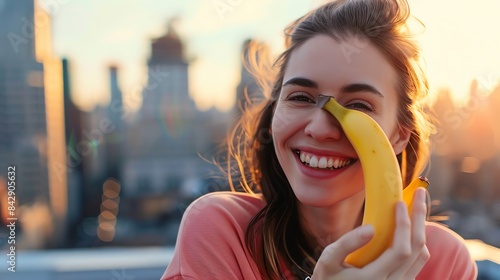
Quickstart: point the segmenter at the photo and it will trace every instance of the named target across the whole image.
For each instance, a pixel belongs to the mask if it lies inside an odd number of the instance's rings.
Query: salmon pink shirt
[[[191,204],[186,211],[182,219],[175,248],[174,256],[161,279],[168,280],[194,279],[199,280],[234,280],[238,279],[251,280],[258,280],[263,279],[245,244],[245,233],[248,223],[265,204],[261,195],[233,192],[214,192],[203,196]],[[427,223],[426,230],[427,246],[431,256],[416,280],[442,280],[446,279],[459,280],[466,280],[477,279],[477,268],[475,263],[471,258],[462,238],[452,231],[436,223]],[[297,279],[285,268],[285,279]]]

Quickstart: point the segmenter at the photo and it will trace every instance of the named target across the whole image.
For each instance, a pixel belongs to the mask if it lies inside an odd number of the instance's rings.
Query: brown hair
[[[255,46],[249,48],[255,54],[249,58],[250,69],[264,90],[264,100],[246,108],[241,118],[233,130],[228,141],[228,172],[231,189],[236,190],[233,182],[234,170],[238,174],[240,186],[247,192],[261,192],[267,205],[250,221],[246,234],[246,243],[254,258],[264,279],[284,279],[279,259],[283,259],[294,275],[302,279],[312,273],[319,254],[306,241],[299,224],[296,198],[277,159],[270,132],[273,110],[280,93],[285,69],[291,55],[296,48],[312,37],[319,34],[327,35],[340,42],[344,41],[348,38],[354,38],[362,42],[368,42],[380,50],[399,74],[399,107],[398,116],[399,124],[411,132],[410,140],[404,152],[399,157],[404,186],[420,174],[427,164],[429,156],[429,138],[432,128],[426,116],[424,105],[428,92],[427,80],[419,64],[419,49],[411,38],[407,24],[410,15],[408,3],[404,0],[341,0],[325,4],[295,21],[285,29],[286,41],[286,49],[273,64],[266,64],[266,52]],[[363,46],[347,46],[354,48]]]

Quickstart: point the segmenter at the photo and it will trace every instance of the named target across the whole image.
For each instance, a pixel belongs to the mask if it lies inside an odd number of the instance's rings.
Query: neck
[[[365,196],[364,192],[359,193],[328,207],[313,207],[304,205],[299,202],[299,208],[300,224],[306,237],[307,241],[316,253],[318,249],[322,250],[328,245],[336,241],[343,235],[356,227],[361,225],[363,216],[363,208]]]

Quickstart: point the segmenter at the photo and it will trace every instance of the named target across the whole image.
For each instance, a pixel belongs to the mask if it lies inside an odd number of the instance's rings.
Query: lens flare
[[[158,112],[157,119],[161,125],[163,133],[167,136],[174,138],[179,137],[184,131],[185,126],[185,122],[187,115],[183,109],[181,102],[176,98],[171,98],[167,95],[163,100],[169,99],[170,102],[161,102],[167,105],[162,107],[164,108],[159,108]]]

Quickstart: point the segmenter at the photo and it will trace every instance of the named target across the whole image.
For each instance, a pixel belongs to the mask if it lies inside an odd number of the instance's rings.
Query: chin
[[[300,204],[306,205],[312,207],[326,207],[331,206],[345,199],[347,197],[342,197],[337,194],[331,192],[326,192],[323,190],[314,190],[309,189],[296,192],[296,196]]]
[[[341,202],[357,196],[358,194],[363,193],[363,187],[356,187],[351,185],[341,188],[325,188],[325,185],[319,186],[314,186],[308,185],[307,187],[303,186],[291,186],[299,203],[306,206],[315,207],[329,207]]]

